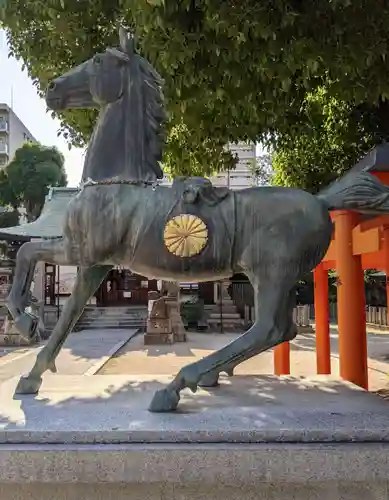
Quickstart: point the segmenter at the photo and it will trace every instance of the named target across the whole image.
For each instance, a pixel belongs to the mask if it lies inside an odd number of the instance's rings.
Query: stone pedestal
[[[171,322],[168,317],[166,304],[163,298],[156,292],[149,292],[149,305],[148,307],[149,311],[146,332],[144,336],[144,345],[156,345],[169,343],[170,344],[174,342],[174,339]]]
[[[174,335],[172,331],[172,327],[170,319],[166,318],[161,319],[157,318],[155,319],[149,319],[147,322],[147,331],[144,337],[144,341],[145,345],[173,344],[174,340]]]
[[[0,333],[0,346],[28,346],[37,344],[40,340],[40,336],[38,335],[31,340],[27,340],[20,335],[19,331],[15,328],[14,321],[7,315],[1,328]]]
[[[168,293],[162,298],[158,292],[149,292],[149,312],[147,324],[147,330],[144,339],[145,345],[150,345],[171,344],[175,342],[181,342],[186,341],[186,334],[179,310],[178,295],[178,288],[176,284],[166,284],[171,286],[167,288],[162,287],[162,292]]]
[[[174,339],[175,342],[185,342],[187,339],[185,328],[180,314],[179,305],[178,301],[176,297],[171,297],[167,296],[165,299],[166,301],[166,305],[168,313],[168,318],[169,316],[171,322]]]
[[[171,320],[174,337],[174,342],[184,342],[187,340],[186,331],[181,317],[180,308],[180,287],[178,283],[164,281],[162,285],[162,289],[166,294],[165,298],[168,311],[168,316]]]
[[[235,377],[231,380],[223,379],[219,388],[183,394],[180,411],[175,414],[151,414],[146,410],[154,391],[170,378],[113,376],[63,376],[50,374],[44,377],[40,395],[14,398],[13,393],[18,380],[14,379],[0,385],[0,461],[0,500],[138,500],[143,497],[149,500],[297,500],[381,500],[387,499],[389,447],[389,403],[346,383],[323,377],[309,380],[271,377]]]

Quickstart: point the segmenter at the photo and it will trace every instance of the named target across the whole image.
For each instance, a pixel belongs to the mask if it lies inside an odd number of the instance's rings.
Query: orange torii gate
[[[370,218],[364,217],[354,211],[332,211],[331,216],[334,223],[333,239],[326,255],[320,265],[314,270],[316,341],[317,374],[331,374],[328,281],[328,269],[337,270],[337,295],[340,377],[368,390],[367,344],[364,287],[364,270],[374,268],[384,271],[389,277],[389,215]],[[389,185],[389,144],[384,144],[374,149],[345,175],[352,175],[360,170],[368,171],[379,178],[384,184]],[[290,348],[287,342],[274,349],[274,370],[277,375],[290,374]],[[389,304],[389,285],[387,280],[386,290]]]

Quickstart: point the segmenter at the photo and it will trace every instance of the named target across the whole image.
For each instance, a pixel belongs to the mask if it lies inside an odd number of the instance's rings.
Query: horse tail
[[[356,210],[366,214],[377,215],[389,213],[389,186],[384,185],[374,176],[366,172],[361,172],[355,175],[350,174],[336,181],[316,195],[325,204],[329,210],[341,210],[343,209]]]

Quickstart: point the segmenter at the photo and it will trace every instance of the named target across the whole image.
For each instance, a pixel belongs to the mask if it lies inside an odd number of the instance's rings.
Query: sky
[[[57,137],[57,132],[59,129],[59,121],[51,118],[50,113],[47,112],[45,101],[39,97],[26,71],[22,71],[21,63],[13,58],[8,58],[8,48],[4,31],[0,30],[0,102],[5,103],[12,107],[14,111],[29,130],[36,140],[47,146],[56,146],[65,155],[65,168],[67,173],[69,186],[76,186],[79,184],[82,172],[84,150],[77,148],[68,149],[68,145],[63,137]]]

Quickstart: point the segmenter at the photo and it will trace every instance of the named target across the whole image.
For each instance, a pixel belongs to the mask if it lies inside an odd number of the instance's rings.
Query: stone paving
[[[188,343],[177,343],[171,346],[144,346],[141,334],[128,341],[135,334],[134,330],[102,330],[71,333],[57,360],[58,374],[76,375],[97,373],[107,375],[123,374],[133,375],[142,374],[173,375],[183,366],[204,356],[237,338],[238,334],[200,333],[190,333]],[[369,364],[369,388],[374,391],[389,386],[389,334],[369,329],[368,342]],[[2,348],[0,355],[0,383],[10,378],[26,373],[33,365],[35,358],[41,347],[24,348]],[[291,345],[291,360],[292,376],[308,376],[316,374],[315,345],[315,334],[300,334]],[[269,351],[249,360],[238,367],[235,373],[243,375],[273,374],[273,353]],[[339,372],[338,342],[336,327],[331,332],[332,374],[336,376]]]
[[[210,353],[237,338],[238,334],[202,333],[189,333],[189,341],[168,346],[143,346],[143,339],[141,335],[134,338],[127,344],[100,370],[98,374],[126,374],[130,375],[143,374],[169,375],[174,374],[182,367]],[[389,384],[389,333],[376,333],[369,329],[368,341],[369,367],[369,389],[374,391],[382,388]],[[291,345],[291,371],[293,376],[310,376],[316,374],[315,334],[300,334]],[[273,373],[273,354],[271,350],[244,362],[236,369],[236,373],[242,375],[252,374],[256,375]],[[332,374],[337,376],[339,372],[338,339],[336,328],[331,328]]]
[[[65,343],[56,361],[58,374],[69,375],[93,375],[96,370],[100,368],[105,361],[122,346],[135,334],[135,330],[117,330],[112,329],[108,330],[103,330],[83,331],[71,334]],[[36,355],[43,346],[29,348],[13,349],[0,358],[0,383],[8,379],[28,372],[32,367],[34,363]]]
[[[49,375],[45,377],[38,396],[14,395],[17,379],[13,378],[0,385],[0,444],[23,443],[28,444],[51,443],[63,444],[120,443],[201,443],[310,442],[389,441],[389,406],[387,402],[352,385],[331,377],[319,376],[304,379],[291,377],[259,376],[236,376],[233,380],[222,377],[220,388],[200,389],[194,394],[187,390],[182,391],[177,414],[151,414],[148,408],[155,392],[168,384],[172,377],[157,375],[98,375],[91,377],[76,375]]]

